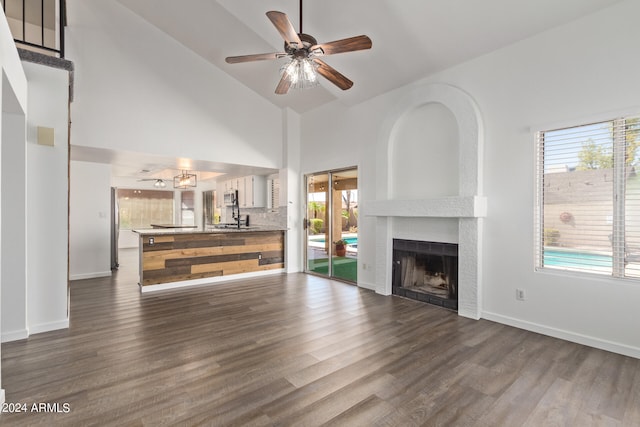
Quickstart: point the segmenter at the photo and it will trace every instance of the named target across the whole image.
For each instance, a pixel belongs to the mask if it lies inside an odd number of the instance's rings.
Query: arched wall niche
[[[454,113],[441,103],[426,103],[413,108],[400,117],[393,129],[390,140],[390,198],[395,200],[414,199],[424,199],[459,195],[459,139],[458,124]]]
[[[475,102],[471,96],[460,89],[450,85],[441,83],[421,86],[414,89],[391,109],[382,125],[377,144],[377,160],[376,164],[378,180],[377,185],[377,200],[388,200],[392,197],[391,192],[393,175],[392,170],[392,163],[395,135],[402,123],[403,117],[427,104],[439,104],[452,113],[457,123],[458,141],[458,170],[459,196],[472,196],[482,194],[482,174],[480,169],[482,162],[483,130],[480,112]]]

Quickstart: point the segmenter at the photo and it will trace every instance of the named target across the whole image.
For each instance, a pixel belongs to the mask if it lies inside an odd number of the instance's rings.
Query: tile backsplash
[[[242,216],[246,215],[250,215],[250,224],[254,226],[265,226],[287,228],[287,206],[281,206],[275,209],[261,208],[241,208],[240,212]],[[225,213],[227,218],[231,218],[232,216],[231,212],[232,208],[227,207]]]

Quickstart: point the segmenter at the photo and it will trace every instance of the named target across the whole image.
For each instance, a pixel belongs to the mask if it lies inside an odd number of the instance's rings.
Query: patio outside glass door
[[[308,272],[351,282],[357,282],[357,211],[358,207],[357,176],[357,168],[340,170],[311,174],[306,177],[307,208],[306,247],[306,271]]]

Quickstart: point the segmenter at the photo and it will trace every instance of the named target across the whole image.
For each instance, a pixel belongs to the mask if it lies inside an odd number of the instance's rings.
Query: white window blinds
[[[568,128],[537,132],[537,185],[536,224],[536,267],[611,275],[617,277],[640,277],[640,180],[635,170],[639,166],[636,152],[639,144],[639,118],[626,118]]]

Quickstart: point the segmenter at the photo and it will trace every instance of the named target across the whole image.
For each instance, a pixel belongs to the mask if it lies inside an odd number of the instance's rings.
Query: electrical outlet
[[[525,291],[522,289],[516,289],[516,299],[520,301],[524,301],[526,298]]]
[[[154,245],[155,241],[153,237],[150,237],[148,243],[149,241],[149,245]]]

